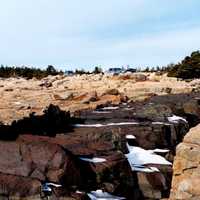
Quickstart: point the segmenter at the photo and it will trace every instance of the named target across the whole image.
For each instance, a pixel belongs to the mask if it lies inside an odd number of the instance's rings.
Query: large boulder
[[[67,135],[58,135],[54,138],[47,137],[41,136],[34,136],[26,135],[20,136],[18,140],[24,143],[37,143],[37,141],[51,145],[56,145],[60,146],[64,149],[69,152],[77,158],[76,162],[78,169],[78,171],[72,169],[76,169],[73,163],[68,162],[67,167],[65,171],[64,182],[66,186],[70,189],[73,187],[88,191],[92,189],[97,189],[101,188],[106,190],[106,191],[118,194],[128,197],[129,195],[133,195],[137,199],[141,196],[137,185],[137,178],[132,177],[132,173],[128,163],[124,155],[113,147],[112,143],[105,141],[105,138],[100,139],[93,137],[89,134],[85,136],[84,131],[81,132],[70,133]],[[47,179],[53,181],[55,176],[56,178],[60,177],[56,169],[52,167],[53,170],[47,170]],[[80,159],[81,158],[87,158],[98,157],[106,159],[106,162],[100,163],[87,162]],[[52,166],[59,164],[60,157],[55,155],[56,157],[50,162]],[[43,157],[42,153],[39,153],[41,151],[38,147],[38,157]],[[39,166],[43,165],[39,162],[38,164]],[[37,154],[35,154],[36,158],[37,161]],[[65,182],[68,181],[68,184]]]
[[[170,107],[163,104],[156,104],[150,103],[152,104],[147,104],[145,105],[141,108],[137,110],[135,115],[138,117],[149,120],[154,121],[166,121],[168,116],[169,117],[172,116],[172,111]]]
[[[19,176],[10,175],[6,174],[0,173],[0,199],[3,199],[3,196],[6,200],[11,199],[21,199],[21,197],[26,197],[28,196],[31,200],[31,198],[35,199],[37,198],[38,200],[40,196],[41,182],[36,179]]]
[[[106,95],[106,94],[109,95],[119,95],[119,91],[116,89],[110,89],[106,90],[107,91],[103,94]]]
[[[65,150],[60,146],[56,144],[45,141],[34,141],[34,136],[29,135],[29,140],[26,140],[20,137],[17,141],[11,142],[5,142],[1,141],[0,144],[1,155],[0,158],[0,173],[10,175],[14,185],[7,183],[1,183],[5,185],[5,190],[11,192],[16,184],[16,188],[12,191],[16,191],[18,196],[28,196],[32,195],[32,191],[36,192],[35,185],[35,181],[33,183],[33,188],[31,184],[33,180],[37,180],[36,185],[41,182],[46,181],[59,183],[63,185],[63,190],[70,190],[70,187],[81,184],[80,171],[77,167],[75,159],[70,153]],[[20,188],[20,176],[23,179],[22,177],[27,178],[25,181],[25,188],[18,191],[17,192],[18,184]],[[26,180],[30,180],[29,188],[28,185]],[[18,177],[15,179],[11,177]],[[0,180],[3,176],[0,176]]]
[[[4,199],[2,198],[4,197],[8,199],[20,199],[23,197],[27,197],[35,199],[39,199],[40,195],[41,183],[36,179],[19,176],[10,175],[6,174],[0,173],[0,199]]]
[[[72,92],[65,92],[63,93],[57,93],[53,95],[56,101],[57,100],[64,101],[68,100],[72,100],[74,95],[73,94]]]
[[[91,91],[93,92],[89,92],[83,93],[78,95],[73,98],[74,101],[79,102],[84,104],[88,104],[88,103],[97,101],[98,99],[97,92],[95,91]]]
[[[173,176],[171,193],[170,198],[174,200],[175,199],[180,200],[178,199],[185,200],[193,200],[200,199],[200,191],[199,187],[200,181],[200,163],[199,165],[200,156],[199,151],[200,153],[200,125],[198,125],[190,130],[188,134],[185,137],[183,143],[182,143],[177,147],[176,151],[176,155],[173,167]]]

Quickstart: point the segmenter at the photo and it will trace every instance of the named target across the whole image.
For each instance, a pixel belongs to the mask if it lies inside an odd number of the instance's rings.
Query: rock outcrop
[[[131,74],[114,77],[100,74],[98,75],[66,76],[49,76],[41,80],[32,79],[28,80],[21,78],[16,78],[0,79],[0,96],[1,94],[0,103],[0,121],[6,124],[11,124],[13,121],[21,119],[25,117],[29,117],[30,113],[34,113],[38,115],[42,114],[44,108],[51,104],[58,105],[62,110],[74,112],[80,110],[91,108],[94,109],[99,105],[108,102],[115,103],[119,103],[123,101],[120,94],[123,94],[123,97],[133,100],[142,100],[147,99],[154,95],[162,95],[170,92],[171,94],[180,93],[187,93],[193,91],[199,91],[196,89],[200,86],[193,82],[177,81],[177,79],[163,76],[159,76],[157,80],[148,79],[148,74],[135,74]],[[76,99],[79,97],[84,94],[85,94],[84,98]]]
[[[12,197],[35,196],[39,195],[38,190],[43,182],[50,181],[58,183],[64,187],[55,193],[58,198],[63,196],[75,199],[80,199],[74,191],[80,190],[86,193],[92,190],[102,189],[115,195],[125,197],[129,200],[154,199],[167,198],[171,184],[172,169],[171,166],[155,166],[161,171],[149,174],[144,172],[132,171],[128,163],[124,154],[127,154],[126,141],[126,135],[130,133],[134,135],[139,146],[147,150],[162,148],[171,150],[164,157],[170,161],[173,162],[173,154],[176,146],[182,139],[191,126],[195,125],[200,122],[199,105],[200,93],[160,96],[156,96],[151,93],[152,97],[142,102],[136,102],[128,101],[127,92],[122,90],[119,81],[114,79],[119,85],[105,88],[100,91],[92,90],[85,91],[79,88],[81,92],[74,92],[70,87],[68,78],[59,78],[50,80],[51,86],[38,86],[35,92],[39,97],[33,100],[38,100],[39,104],[35,104],[28,96],[24,97],[24,103],[15,100],[10,107],[6,104],[2,109],[0,118],[1,122],[0,127],[0,148],[2,155],[0,158],[0,180],[6,177],[10,181],[13,177],[13,185],[6,181],[2,181],[0,195],[8,197]],[[107,160],[103,163],[89,162],[83,160],[85,159],[91,159],[95,157]],[[3,98],[12,96],[15,91],[6,90]],[[74,112],[78,107],[80,110],[73,113],[73,117],[66,110],[70,109],[74,106]],[[17,189],[21,183],[17,181],[22,178],[24,186],[23,190]],[[80,78],[85,82],[95,77],[83,77]],[[28,93],[32,92],[32,88],[28,87],[22,89]],[[44,107],[48,102],[56,104]],[[95,80],[103,81],[105,77],[101,76],[101,80],[95,78]],[[47,89],[49,97],[42,96],[43,92],[46,96]],[[59,90],[52,93],[56,86]],[[68,88],[72,93],[65,92]],[[146,91],[149,95],[151,90]],[[130,84],[129,80],[126,84]]]
[[[171,192],[170,199],[175,200],[195,200],[200,199],[200,191],[199,187],[200,183],[200,133],[200,125],[198,125],[190,130],[184,138],[183,143],[179,144],[176,150],[176,155],[173,167],[173,174],[172,187]]]

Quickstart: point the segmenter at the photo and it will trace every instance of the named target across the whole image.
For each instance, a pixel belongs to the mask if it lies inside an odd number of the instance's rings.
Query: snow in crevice
[[[172,163],[168,161],[163,157],[155,153],[167,153],[170,151],[166,149],[158,149],[150,150],[146,150],[140,147],[134,146],[132,146],[127,143],[127,146],[129,153],[125,155],[130,165],[132,170],[134,171],[150,173],[155,172],[159,172],[159,169],[155,167],[151,167],[147,165],[172,165]],[[135,139],[135,136],[128,135],[127,134],[126,139]]]
[[[141,165],[131,165],[131,167],[132,171],[143,172],[147,173],[160,172],[158,168],[154,167],[145,166]]]
[[[136,125],[140,123],[137,122],[119,122],[117,123],[100,124],[75,124],[74,127],[79,128],[83,127],[87,128],[92,127],[98,127],[96,128],[101,127],[113,126],[117,126],[132,125]]]
[[[118,106],[109,106],[111,107],[106,107],[100,109],[102,110],[115,110],[119,108]]]
[[[170,126],[171,124],[170,123],[162,122],[152,122],[153,125],[165,125]]]
[[[126,198],[122,197],[116,196],[110,194],[106,192],[104,192],[101,190],[97,190],[95,191],[91,191],[91,192],[87,194],[91,200],[123,200]]]
[[[152,150],[147,150],[151,153],[167,153],[171,150],[165,149],[156,149]]]
[[[109,111],[93,111],[94,114],[108,114],[112,112]]]
[[[41,192],[52,192],[52,188],[55,188],[53,187],[57,188],[62,187],[62,185],[50,182],[45,182],[47,183],[42,184],[41,190],[43,191]]]
[[[140,165],[154,164],[165,165],[170,165],[172,164],[163,157],[159,155],[157,155],[150,151],[143,149],[140,147],[130,146],[129,149],[131,150],[130,153],[126,154],[126,156],[130,162],[131,164]]]
[[[126,139],[135,139],[137,138],[133,135],[126,135]]]
[[[108,161],[106,159],[102,158],[95,157],[91,158],[79,157],[79,159],[80,159],[87,162],[96,163],[102,163]]]
[[[178,123],[182,121],[183,122],[188,123],[187,120],[182,117],[174,115],[172,116],[167,118],[169,122],[174,123]]]

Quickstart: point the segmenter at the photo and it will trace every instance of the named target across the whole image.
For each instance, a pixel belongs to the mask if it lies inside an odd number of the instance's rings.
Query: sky
[[[118,67],[122,65],[129,65],[133,67],[156,66],[161,66],[181,61],[185,56],[191,54],[192,51],[199,50],[200,46],[200,0],[170,0],[166,1],[162,0],[4,0],[0,0],[0,63],[7,65],[23,65],[39,67],[43,68],[50,64],[61,70],[81,68],[90,70],[98,65],[105,69],[111,67]]]

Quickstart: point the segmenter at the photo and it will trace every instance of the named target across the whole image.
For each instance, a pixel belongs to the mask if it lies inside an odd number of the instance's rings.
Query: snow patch
[[[187,123],[188,123],[187,120],[179,116],[173,115],[174,116],[170,117],[167,118],[169,122],[176,123],[181,122],[179,121],[183,121]]]
[[[127,111],[132,110],[135,108],[124,108],[124,110],[129,110]]]
[[[126,135],[126,139],[135,139],[137,138],[133,135]]]
[[[154,167],[150,167],[141,165],[131,165],[131,167],[132,171],[143,172],[147,173],[160,172],[158,168]]]
[[[112,195],[106,192],[104,192],[101,190],[97,190],[95,191],[90,191],[92,192],[88,193],[88,197],[89,196],[91,200],[122,200],[126,199],[124,197],[120,197]]]
[[[98,114],[108,114],[112,112],[107,111],[93,111],[93,113]]]
[[[103,158],[99,158],[95,157],[93,158],[89,158],[79,157],[80,159],[87,162],[96,163],[102,163],[107,161],[107,160]]]
[[[168,153],[170,151],[167,149],[155,149],[153,150],[148,150],[149,152],[154,153]]]
[[[140,123],[134,122],[118,122],[120,123],[115,123],[101,124],[76,124],[73,126],[77,128],[84,127],[102,127],[113,126],[128,125],[135,125]]]
[[[171,125],[171,124],[163,122],[152,122],[153,125],[169,125],[167,126]]]
[[[170,151],[168,150],[162,149],[146,150],[140,147],[132,146],[127,143],[128,144],[126,144],[129,151],[129,153],[125,155],[133,171],[142,172],[148,173],[159,172],[159,169],[155,167],[153,167],[147,166],[151,164],[162,165],[173,165],[163,157],[159,155],[154,154],[157,153],[166,153]]]
[[[41,190],[43,191],[41,192],[52,192],[52,187],[57,187],[55,188],[62,187],[62,185],[49,182],[45,182],[47,183],[42,184]]]
[[[163,157],[159,155],[153,154],[153,153],[149,151],[139,147],[131,146],[127,144],[129,146],[128,148],[130,152],[131,153],[129,153],[125,155],[127,158],[131,166],[132,165],[146,165],[151,164],[168,165],[173,165]]]
[[[118,106],[109,106],[111,107],[105,107],[101,109],[103,110],[115,110],[119,108]]]

